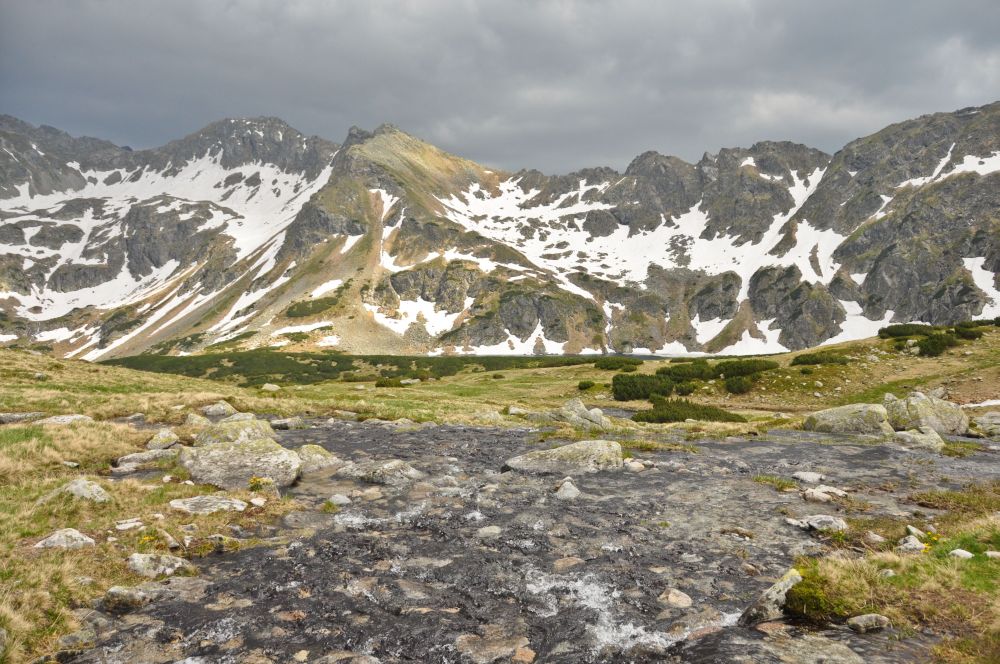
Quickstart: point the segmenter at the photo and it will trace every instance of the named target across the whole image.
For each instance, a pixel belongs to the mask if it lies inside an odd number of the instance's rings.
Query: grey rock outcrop
[[[210,514],[221,511],[230,511],[243,512],[248,506],[247,502],[224,495],[203,495],[184,499],[174,499],[169,502],[170,507],[175,510],[190,514],[199,515]]]
[[[532,474],[559,474],[586,473],[620,469],[623,465],[623,457],[621,445],[615,441],[597,440],[586,440],[546,450],[534,450],[509,459],[504,464],[505,469]]]
[[[266,478],[272,480],[277,488],[290,486],[298,477],[302,462],[296,453],[283,447],[269,437],[248,440],[228,441],[182,449],[179,458],[180,464],[190,472],[192,480],[230,490],[247,488],[252,478]]]
[[[274,430],[267,421],[251,417],[218,422],[205,428],[196,435],[194,441],[194,446],[204,446],[225,443],[242,442],[264,438],[274,438]]]
[[[913,392],[903,399],[899,399],[890,393],[886,393],[884,402],[890,425],[898,431],[928,427],[943,435],[963,435],[969,432],[969,420],[967,414],[956,404],[940,399],[928,396],[920,392]]]
[[[95,540],[73,528],[65,528],[54,532],[34,545],[37,548],[45,548],[76,549],[95,546]]]
[[[831,433],[846,433],[883,436],[892,434],[893,430],[888,421],[888,414],[885,407],[877,404],[852,404],[819,411],[807,417],[803,425],[804,430]]]
[[[905,447],[916,449],[925,449],[934,452],[940,452],[944,447],[944,441],[935,429],[930,426],[925,425],[917,429],[895,432],[895,441]]]
[[[167,554],[151,554],[133,553],[128,558],[127,563],[130,570],[139,575],[151,578],[155,578],[180,574],[191,575],[196,573],[196,568],[188,560]]]

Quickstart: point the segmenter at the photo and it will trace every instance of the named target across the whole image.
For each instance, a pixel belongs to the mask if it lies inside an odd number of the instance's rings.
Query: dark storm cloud
[[[0,112],[137,147],[157,145],[226,116],[278,115],[300,130],[340,141],[351,124],[372,127],[385,121],[471,159],[506,168],[533,167],[558,172],[601,163],[623,168],[634,155],[650,148],[694,161],[705,151],[767,139],[789,139],[832,151],[856,137],[918,114],[985,103],[1000,98],[1000,4],[994,0],[821,2],[783,1],[473,1],[185,0],[146,2],[135,0],[0,0]]]

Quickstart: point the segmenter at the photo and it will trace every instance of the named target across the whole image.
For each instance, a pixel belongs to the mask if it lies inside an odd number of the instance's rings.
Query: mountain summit
[[[350,352],[424,353],[762,353],[868,336],[890,321],[944,322],[1000,314],[1000,102],[983,107],[925,116],[888,127],[830,154],[789,142],[764,142],[705,155],[696,165],[651,151],[636,157],[623,173],[600,167],[552,177],[536,171],[500,172],[452,155],[386,124],[371,132],[353,128],[342,145],[303,135],[276,118],[226,119],[160,148],[137,151],[0,116],[0,343],[50,346],[59,354],[93,360],[137,353],[191,353],[216,345],[322,347]]]

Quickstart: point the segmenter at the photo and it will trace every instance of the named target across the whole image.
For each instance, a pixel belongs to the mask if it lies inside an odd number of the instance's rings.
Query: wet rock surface
[[[380,424],[329,421],[305,430],[278,431],[276,438],[289,450],[315,444],[365,472],[345,473],[333,466],[306,473],[287,492],[303,503],[302,511],[285,516],[271,545],[199,559],[196,579],[168,579],[177,589],[133,610],[98,636],[95,647],[62,659],[77,662],[152,662],[331,661],[428,662],[926,662],[931,644],[924,636],[902,636],[891,628],[859,634],[842,625],[818,631],[780,622],[738,627],[737,617],[791,568],[797,555],[823,552],[825,535],[790,526],[785,520],[818,514],[797,492],[781,492],[752,480],[760,472],[788,477],[810,471],[872,505],[867,515],[908,515],[920,508],[904,501],[908,493],[1000,477],[996,454],[986,451],[958,459],[816,432],[776,431],[757,439],[698,442],[699,452],[636,453],[649,466],[639,474],[615,470],[574,474],[570,484],[580,492],[568,501],[555,495],[567,480],[501,470],[507,459],[556,444],[538,443],[534,430],[459,426],[391,427]],[[824,514],[844,516],[835,505],[825,505]],[[339,496],[335,510],[322,509],[332,496]]]

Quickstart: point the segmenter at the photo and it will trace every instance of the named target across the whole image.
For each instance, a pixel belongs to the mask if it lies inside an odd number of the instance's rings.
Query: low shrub
[[[924,356],[933,357],[941,355],[945,350],[958,344],[958,338],[951,334],[934,333],[922,339],[917,343],[920,350],[920,354]]]
[[[849,360],[844,356],[831,351],[821,351],[813,353],[805,353],[796,357],[791,361],[791,365],[795,366],[800,365],[849,364]]]
[[[615,400],[624,401],[650,398],[653,394],[668,396],[673,392],[674,383],[670,378],[663,376],[643,374],[616,374],[612,380],[612,390]]]
[[[714,367],[715,376],[718,377],[724,376],[728,378],[736,376],[746,376],[778,368],[780,366],[776,361],[757,359],[748,359],[744,360],[730,360],[717,363]]]
[[[976,340],[981,339],[984,333],[980,330],[974,327],[965,327],[959,326],[955,328],[954,333],[958,338],[968,340]]]
[[[652,409],[641,411],[635,414],[632,419],[638,422],[660,423],[679,422],[689,419],[706,421],[729,422],[747,422],[743,416],[712,406],[697,404],[685,399],[672,399],[654,398]]]
[[[643,364],[643,360],[629,357],[611,356],[597,359],[594,363],[595,368],[600,370],[631,371],[635,371],[637,367]]]
[[[879,329],[878,336],[884,339],[891,338],[906,337],[918,335],[928,335],[938,331],[935,327],[930,325],[913,323],[906,323],[904,324],[895,324]]]
[[[578,383],[578,388],[581,392],[589,389],[595,386],[594,381],[587,380],[583,380]]]
[[[683,382],[676,385],[675,388],[676,393],[681,396],[687,396],[691,394],[695,391],[696,387],[695,383],[689,382]]]
[[[810,375],[814,373],[814,369],[810,367],[806,366],[808,367],[802,367],[799,372],[803,375]]]
[[[492,379],[499,380],[504,379],[505,375],[501,373],[496,373],[492,375]]]
[[[753,383],[751,376],[732,376],[725,379],[725,387],[728,392],[734,394],[743,394],[748,392],[752,389]]]
[[[401,379],[393,377],[381,377],[376,380],[375,387],[379,388],[388,387],[402,387]]]
[[[716,377],[713,368],[706,360],[700,360],[678,364],[673,364],[657,369],[656,374],[663,375],[679,381],[690,380],[706,380]]]

